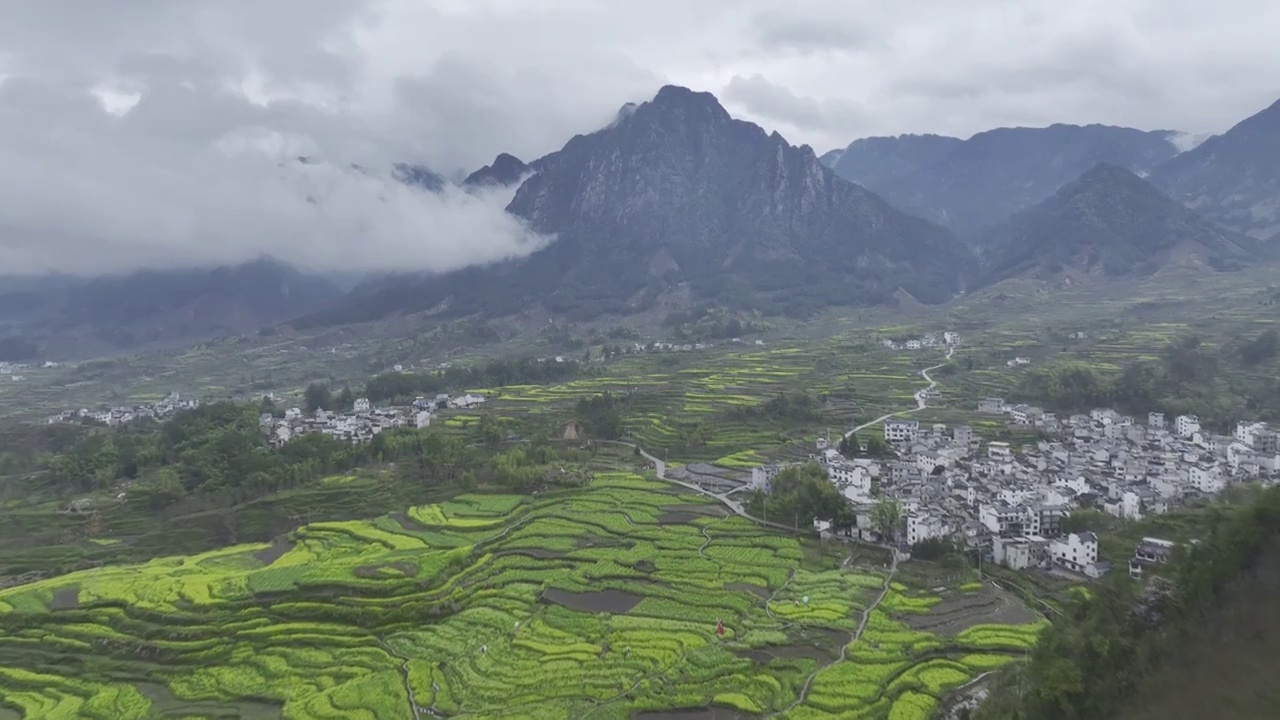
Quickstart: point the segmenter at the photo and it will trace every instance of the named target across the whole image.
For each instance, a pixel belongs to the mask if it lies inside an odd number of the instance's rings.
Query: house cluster
[[[85,408],[61,413],[47,419],[47,424],[69,423],[87,420],[104,424],[110,427],[121,427],[139,420],[163,420],[179,411],[198,407],[200,403],[197,399],[182,399],[179,393],[173,392],[158,402],[142,405],[113,407],[108,409],[92,410]]]
[[[946,331],[940,334],[927,334],[917,338],[896,339],[886,338],[881,340],[880,344],[890,349],[915,351],[928,348],[947,347],[960,345],[960,334],[952,331]]]
[[[300,436],[313,433],[325,434],[336,439],[354,444],[366,443],[385,430],[404,427],[422,429],[429,427],[434,413],[439,410],[473,408],[485,402],[484,396],[469,393],[459,396],[440,394],[433,398],[419,397],[410,406],[376,407],[366,398],[355,399],[351,412],[339,413],[319,409],[308,417],[300,408],[289,408],[281,418],[267,412],[260,416],[260,427],[272,446],[281,446]]]
[[[1041,427],[1044,439],[1018,447],[1002,441],[982,441],[969,426],[924,425],[914,420],[887,420],[883,436],[894,458],[845,460],[822,438],[814,457],[854,506],[857,524],[839,533],[874,542],[883,541],[872,519],[873,495],[896,499],[906,515],[899,540],[911,545],[933,538],[951,538],[1010,568],[1046,567],[1097,578],[1109,571],[1108,563],[1099,560],[1097,538],[1091,532],[1064,533],[1064,520],[1077,508],[1090,508],[1135,521],[1214,495],[1233,484],[1280,482],[1280,440],[1274,430],[1262,423],[1239,423],[1231,437],[1204,432],[1194,416],[1180,416],[1169,423],[1161,413],[1151,413],[1142,421],[1106,408],[1060,420],[1041,409],[990,398],[979,409],[1007,414],[1011,424]],[[1136,576],[1150,564],[1167,561],[1169,548],[1156,539],[1139,546],[1129,571]],[[752,484],[766,490],[777,465],[755,469]]]

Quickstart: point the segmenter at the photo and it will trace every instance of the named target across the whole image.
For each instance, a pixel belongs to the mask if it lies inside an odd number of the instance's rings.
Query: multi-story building
[[[1060,540],[1053,541],[1050,545],[1050,554],[1053,562],[1076,572],[1085,572],[1087,566],[1097,562],[1098,558],[1098,541],[1096,535],[1090,531],[1081,533],[1073,533]]]
[[[890,419],[885,422],[884,427],[884,440],[889,443],[915,442],[919,435],[919,422],[915,420],[902,420]]]
[[[1175,431],[1181,437],[1186,438],[1190,438],[1200,431],[1201,428],[1199,418],[1194,415],[1181,415],[1176,418],[1175,425]]]

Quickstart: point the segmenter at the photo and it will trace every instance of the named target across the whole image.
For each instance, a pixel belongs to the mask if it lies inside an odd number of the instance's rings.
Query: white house
[[[1159,430],[1164,430],[1166,427],[1166,423],[1164,414],[1160,412],[1149,412],[1148,417],[1147,426],[1152,429]]]
[[[1189,483],[1197,490],[1206,494],[1213,495],[1225,489],[1225,483],[1221,477],[1220,469],[1216,463],[1212,464],[1206,463],[1194,465],[1189,468]]]
[[[922,341],[915,339],[906,341],[905,345],[906,349],[911,350],[918,350],[922,348]]]
[[[992,458],[1008,459],[1012,457],[1011,445],[1007,442],[999,441],[993,441],[988,443],[988,456]]]
[[[357,413],[369,412],[371,408],[371,404],[369,398],[358,398],[354,400],[353,411]]]
[[[925,540],[944,537],[949,533],[945,523],[941,518],[935,517],[923,512],[918,512],[907,515],[907,545],[914,545]]]
[[[1065,538],[1051,542],[1050,547],[1050,554],[1053,562],[1076,572],[1084,572],[1087,566],[1097,562],[1098,556],[1098,541],[1096,535],[1090,532],[1068,534]]]
[[[770,490],[772,481],[781,470],[783,466],[777,465],[763,465],[752,468],[751,487],[754,489],[763,490],[767,492]]]
[[[1176,418],[1175,425],[1175,431],[1181,437],[1189,439],[1199,432],[1201,428],[1199,418],[1194,415],[1181,415]]]
[[[945,331],[943,334],[944,343],[948,345],[957,345],[960,341],[960,337],[959,333],[951,331]]]
[[[1257,433],[1267,430],[1267,424],[1259,422],[1238,422],[1234,431],[1234,437],[1235,439],[1252,447],[1254,444],[1254,438]]]
[[[418,429],[424,429],[430,427],[431,417],[431,412],[422,409],[415,414],[415,427]]]
[[[884,427],[884,440],[888,443],[913,442],[918,438],[919,432],[919,422],[915,420],[900,420],[890,419],[885,422]]]
[[[1005,409],[1005,403],[1003,398],[994,397],[990,397],[979,400],[978,409],[979,413],[994,414],[1002,414]]]

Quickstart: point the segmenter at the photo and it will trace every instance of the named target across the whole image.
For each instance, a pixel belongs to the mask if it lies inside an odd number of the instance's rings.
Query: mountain
[[[266,258],[242,264],[211,269],[148,270],[86,279],[55,277],[0,280],[0,330],[7,327],[8,334],[53,351],[57,355],[127,349],[149,344],[253,332],[324,308],[341,296],[339,287],[326,278],[308,275],[275,260]]]
[[[1160,193],[1155,187],[1127,169],[1108,164],[1099,164],[1040,204],[1015,215],[1009,222],[992,230],[991,269],[995,280],[1028,273],[1044,276],[1062,273],[1114,276],[1147,276],[1173,261],[1195,261],[1218,270],[1233,269],[1258,258],[1259,244],[1253,239],[1213,225],[1195,213]]]
[[[883,187],[892,181],[913,175],[939,162],[963,144],[962,140],[952,137],[928,134],[924,135],[902,135],[895,137],[872,137],[856,140],[845,149],[832,167],[840,176],[869,188]]]
[[[1098,163],[1110,163],[1144,174],[1177,154],[1172,131],[1146,131],[1099,125],[1080,126],[1059,124],[1043,128],[1002,128],[980,133],[966,140],[937,136],[906,135],[893,138],[868,138],[849,145],[835,169],[841,176],[868,187],[902,209],[938,222],[971,239],[979,238],[983,229],[1006,220],[1011,214],[1041,201]]]
[[[354,307],[332,316],[348,320],[385,312],[424,310],[519,312],[534,304],[574,317],[641,311],[674,286],[686,286],[695,297],[801,315],[826,306],[885,302],[901,287],[923,302],[941,302],[962,289],[973,259],[951,233],[936,225],[897,210],[876,195],[842,179],[820,163],[810,148],[791,146],[779,135],[731,117],[714,96],[668,85],[650,101],[624,111],[606,129],[572,138],[562,149],[536,161],[537,172],[521,185],[507,209],[553,242],[523,260],[431,278],[402,277],[382,280],[353,292]]]
[[[491,165],[487,165],[472,173],[463,182],[463,187],[477,187],[494,186],[507,187],[517,184],[532,168],[517,158],[507,153],[500,153]]]
[[[1209,138],[1193,149],[1174,158],[1157,169],[1152,180],[1173,198],[1199,211],[1208,218],[1225,226],[1258,238],[1280,238],[1280,100],[1264,110],[1242,121],[1225,133]]]
[[[829,151],[819,157],[819,162],[825,166],[833,169],[845,151],[846,150],[842,148]]]
[[[406,185],[436,193],[441,193],[449,182],[443,177],[424,166],[406,163],[396,163],[393,167],[392,175],[397,180]]]

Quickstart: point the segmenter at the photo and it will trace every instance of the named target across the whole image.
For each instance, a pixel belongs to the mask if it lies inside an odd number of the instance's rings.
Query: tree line
[[[1280,380],[1275,373],[1255,373],[1255,368],[1274,359],[1280,351],[1280,339],[1275,330],[1268,330],[1252,338],[1239,338],[1220,347],[1211,347],[1198,336],[1188,335],[1174,339],[1163,350],[1158,359],[1132,362],[1117,372],[1110,372],[1079,362],[1059,363],[1030,371],[1020,384],[1019,397],[1044,405],[1053,410],[1071,412],[1111,406],[1136,415],[1156,410],[1170,415],[1196,414],[1206,426],[1225,428],[1238,419],[1254,417],[1264,420],[1280,420]]]

